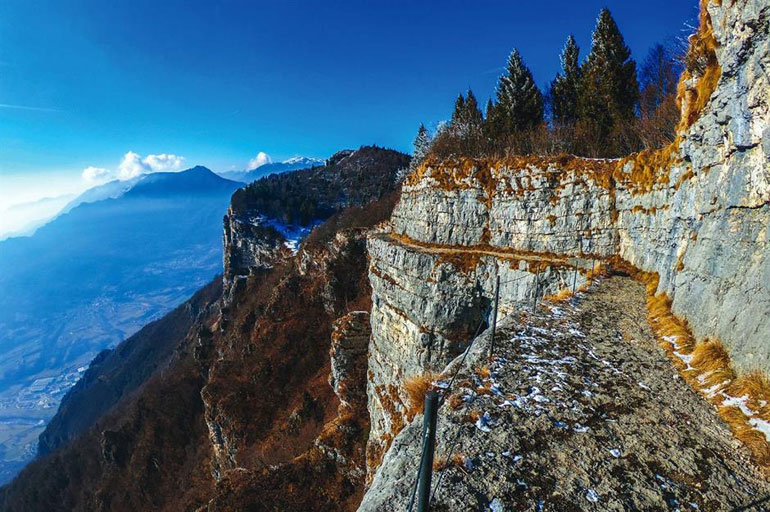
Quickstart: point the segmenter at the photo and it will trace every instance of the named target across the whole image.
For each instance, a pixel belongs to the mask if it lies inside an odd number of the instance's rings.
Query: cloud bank
[[[184,161],[184,157],[171,154],[161,154],[155,155],[151,154],[144,158],[132,151],[127,151],[118,167],[117,175],[118,179],[125,180],[144,174],[156,172],[175,172],[181,170]]]
[[[252,170],[266,164],[272,163],[272,158],[266,153],[260,151],[257,156],[249,160],[247,170]]]
[[[157,172],[176,172],[181,170],[186,158],[172,154],[150,154],[144,157],[133,151],[128,151],[123,157],[116,170],[112,170],[100,167],[88,166],[81,173],[82,180],[89,185],[96,185],[113,179],[126,180],[145,174]]]
[[[110,171],[105,168],[98,167],[92,166],[87,166],[82,172],[81,176],[84,181],[89,184],[96,184],[104,182],[110,179],[112,175]]]

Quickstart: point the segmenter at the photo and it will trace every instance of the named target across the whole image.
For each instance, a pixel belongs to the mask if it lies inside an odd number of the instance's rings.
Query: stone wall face
[[[223,278],[225,303],[229,303],[234,295],[249,275],[255,271],[272,268],[275,264],[289,257],[291,253],[284,245],[284,238],[273,229],[265,226],[259,221],[236,215],[230,207],[223,220]]]
[[[403,243],[386,232],[368,237],[369,277],[373,292],[371,318],[372,331],[368,352],[367,399],[371,425],[368,450],[370,475],[380,461],[392,438],[407,421],[408,397],[402,385],[407,378],[429,372],[438,373],[467,347],[477,330],[482,331],[491,323],[496,277],[501,276],[499,319],[524,305],[529,306],[537,281],[540,295],[554,293],[573,284],[581,287],[586,277],[565,264],[543,264],[540,272],[536,272],[536,264],[506,255],[491,255],[445,254]]]
[[[685,164],[671,167],[669,183],[646,194],[635,196],[624,190],[618,194],[620,256],[642,269],[659,272],[661,279],[659,291],[666,292],[673,300],[673,312],[688,320],[697,338],[715,338],[721,340],[729,350],[734,365],[740,372],[757,368],[770,372],[770,249],[767,230],[770,223],[770,38],[770,5],[764,0],[745,0],[707,6],[718,43],[717,55],[722,71],[717,87],[702,115],[682,136],[679,155]],[[642,215],[632,212],[635,206],[658,207],[654,214]],[[685,174],[688,167],[693,176],[676,185]]]
[[[696,337],[722,340],[737,370],[770,369],[770,251],[767,232],[770,221],[770,38],[768,34],[770,7],[766,0],[741,0],[708,6],[717,42],[721,75],[716,89],[697,121],[682,134],[671,164],[657,169],[654,183],[642,188],[629,177],[638,160],[628,162],[565,158],[522,158],[499,162],[468,161],[422,168],[405,181],[400,202],[391,218],[392,235],[377,235],[369,238],[370,278],[373,290],[372,333],[369,349],[368,399],[372,425],[370,444],[386,445],[383,439],[399,426],[387,411],[395,407],[382,401],[382,386],[394,386],[390,395],[404,401],[404,391],[398,386],[409,376],[429,370],[438,371],[461,350],[481,318],[488,318],[496,273],[500,272],[502,279],[524,277],[500,292],[506,308],[515,309],[533,293],[536,273],[530,261],[512,261],[495,251],[524,251],[544,257],[540,282],[551,291],[569,287],[574,274],[557,261],[576,256],[603,258],[619,256],[640,269],[660,274],[659,291],[671,296],[673,312],[688,320]],[[461,252],[473,249],[488,252],[472,259],[464,253],[461,272],[446,254],[451,249]],[[586,279],[579,273],[578,286]]]

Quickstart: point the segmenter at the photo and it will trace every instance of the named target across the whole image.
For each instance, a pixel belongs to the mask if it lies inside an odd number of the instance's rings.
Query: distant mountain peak
[[[294,156],[283,161],[282,164],[287,164],[291,165],[295,164],[304,163],[318,164],[321,165],[325,160],[313,157],[298,156]]]
[[[218,173],[221,177],[243,183],[250,183],[270,174],[279,173],[309,168],[324,165],[325,161],[314,157],[299,156],[295,156],[280,162],[274,162],[266,163],[254,169],[242,171],[231,171]]]

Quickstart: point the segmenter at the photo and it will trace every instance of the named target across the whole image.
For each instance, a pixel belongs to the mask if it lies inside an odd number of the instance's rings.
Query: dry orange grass
[[[547,295],[543,297],[543,300],[553,302],[558,302],[563,301],[568,299],[572,296],[572,292],[570,288],[563,288],[558,292],[554,294]]]
[[[730,357],[723,345],[718,341],[706,341],[696,344],[692,352],[691,369],[685,372],[685,378],[697,389],[704,391],[708,389],[713,397],[715,393],[722,390],[735,379],[735,374],[730,365]]]
[[[748,396],[747,406],[757,412],[760,419],[770,422],[770,381],[767,376],[758,371],[754,371],[741,376],[734,380],[726,389],[727,394],[737,397]]]
[[[406,415],[410,422],[415,416],[423,411],[425,403],[425,396],[427,392],[434,388],[433,383],[439,375],[432,372],[426,372],[424,373],[415,375],[408,378],[404,382],[403,386],[408,398],[408,403]]]
[[[458,410],[463,406],[464,402],[463,396],[459,393],[454,393],[456,394],[451,395],[448,402],[449,406],[452,410]]]
[[[700,5],[699,27],[696,33],[690,37],[690,46],[686,56],[687,66],[680,79],[677,92],[677,102],[682,112],[680,123],[677,128],[679,132],[690,127],[698,118],[701,112],[708,102],[716,87],[721,74],[721,68],[716,57],[716,49],[718,45],[714,35],[712,21],[706,7],[710,0],[701,0]],[[685,83],[692,78],[698,79],[695,87],[688,88]]]
[[[770,477],[770,446],[764,434],[753,428],[748,419],[738,407],[726,406],[718,406],[717,409],[720,416],[729,426],[734,436],[742,442],[749,450],[754,461],[764,473],[766,477]]]
[[[479,377],[483,379],[487,379],[491,376],[491,372],[488,366],[484,366],[476,369],[476,373]]]
[[[770,382],[767,377],[759,372],[754,372],[738,377],[732,368],[729,353],[719,341],[707,340],[697,343],[686,321],[675,316],[671,310],[671,301],[665,293],[658,293],[659,277],[657,273],[644,272],[621,260],[613,260],[613,266],[624,270],[645,285],[647,297],[648,320],[660,345],[665,351],[676,368],[681,371],[684,378],[691,386],[705,394],[706,398],[715,405],[720,416],[728,425],[734,436],[748,448],[754,461],[766,475],[770,476],[770,444],[762,433],[749,422],[754,418],[770,422]],[[723,405],[725,394],[737,398],[746,396],[748,408],[758,413],[749,419],[738,407]],[[689,366],[679,357],[674,352],[691,356]]]

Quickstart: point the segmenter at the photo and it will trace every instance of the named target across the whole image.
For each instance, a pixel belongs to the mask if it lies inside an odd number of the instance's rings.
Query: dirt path
[[[717,510],[734,510],[752,503],[764,502],[742,510],[770,510],[770,485],[748,461],[748,453],[732,436],[713,408],[688,387],[656,344],[646,320],[644,288],[626,277],[611,277],[571,301],[542,306],[536,315],[524,314],[520,322],[498,333],[496,356],[487,367],[477,367],[463,378],[439,417],[437,457],[445,459],[456,438],[455,455],[448,461],[433,510]]]
[[[566,264],[570,261],[574,261],[575,258],[570,258],[563,256],[539,254],[531,252],[501,249],[498,250],[491,247],[481,246],[447,246],[436,244],[420,243],[401,236],[396,237],[391,234],[381,234],[382,237],[392,243],[402,245],[416,251],[434,254],[466,254],[491,256],[503,260],[541,261],[550,263],[561,264]]]

